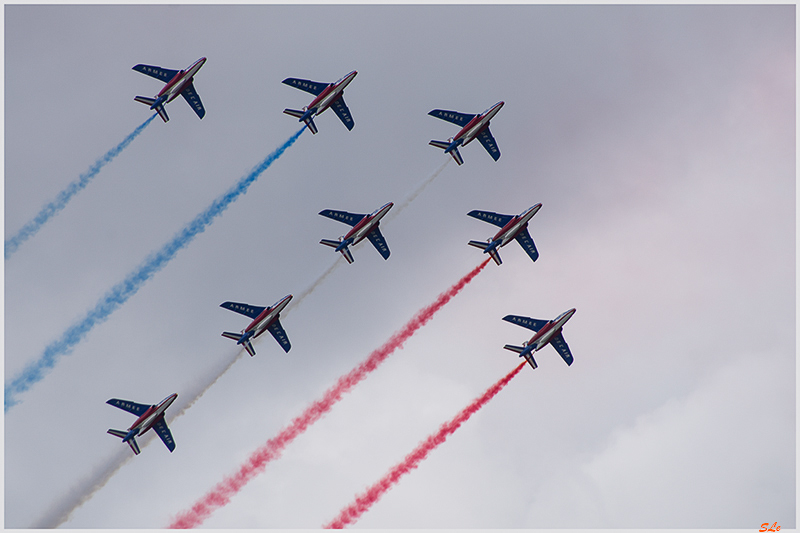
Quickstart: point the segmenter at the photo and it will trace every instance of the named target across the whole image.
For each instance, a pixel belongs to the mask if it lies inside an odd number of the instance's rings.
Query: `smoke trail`
[[[417,447],[383,477],[366,491],[355,499],[349,506],[343,509],[335,519],[323,527],[327,529],[341,529],[354,522],[374,504],[407,473],[414,469],[426,458],[428,454],[442,443],[476,412],[504,388],[520,371],[527,363],[524,361],[507,375],[488,389],[451,420],[442,425],[439,430],[420,443]]]
[[[414,200],[429,184],[433,182],[436,177],[440,174],[452,159],[453,158],[448,158],[432,175],[427,178],[407,197],[401,202],[394,205],[393,208],[384,218],[386,222],[392,220]]]
[[[139,126],[120,143],[95,162],[86,172],[82,174],[57,195],[56,199],[44,206],[38,214],[21,228],[14,236],[5,241],[5,259],[8,260],[21,244],[37,233],[45,223],[62,210],[73,196],[85,188],[91,179],[95,177],[106,164],[110,162],[130,144],[152,121],[158,114],[154,114]]]
[[[199,500],[188,510],[180,513],[169,527],[175,529],[193,528],[200,525],[217,509],[225,505],[252,479],[266,468],[267,463],[279,457],[286,446],[323,416],[348,392],[373,371],[421,327],[431,319],[433,315],[465,287],[488,263],[488,258],[446,291],[439,295],[435,301],[421,310],[383,345],[372,352],[368,358],[348,373],[340,377],[335,384],[277,435],[252,454],[236,473],[224,479]]]
[[[305,126],[268,156],[248,174],[240,179],[235,186],[219,197],[159,250],[147,257],[143,263],[110,290],[83,319],[66,330],[60,339],[47,346],[39,359],[31,363],[15,378],[5,385],[5,412],[18,403],[16,395],[27,390],[34,384],[42,379],[47,371],[53,367],[60,356],[67,354],[97,325],[105,321],[116,310],[140,289],[143,284],[159,271],[183,248],[202,232],[233,202],[246,192],[251,184],[296,141],[305,128]]]
[[[133,456],[128,453],[118,454],[102,466],[95,469],[94,473],[78,483],[69,491],[68,495],[40,520],[38,524],[31,527],[40,529],[45,528],[50,529],[58,527],[69,520],[75,511],[94,496]],[[169,425],[184,414],[213,386],[221,379],[234,364],[246,353],[244,349],[238,349],[235,357],[226,357],[191,389],[181,391],[178,402],[182,402],[182,406],[173,405],[172,409],[167,412],[167,421]],[[341,263],[338,259],[329,267],[308,287],[294,298],[290,306],[281,315],[285,317],[319,286]],[[148,434],[139,443],[142,450],[152,439],[152,435]],[[128,452],[127,446],[124,451]]]

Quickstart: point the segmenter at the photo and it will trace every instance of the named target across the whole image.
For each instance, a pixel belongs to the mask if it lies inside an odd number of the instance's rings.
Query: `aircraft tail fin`
[[[489,251],[488,252],[490,256],[496,263],[498,265],[502,264],[502,261],[497,251],[496,247],[490,247],[490,243],[479,241],[471,240],[468,244],[477,248],[479,248],[485,252]]]
[[[506,344],[503,348],[514,352],[520,354],[520,356],[524,356],[533,369],[536,369],[538,366],[535,360],[530,352],[525,352],[525,347]]]
[[[449,152],[459,166],[463,164],[463,159],[456,145],[454,147],[452,142],[448,142],[442,141],[431,140],[429,144],[438,148],[445,150],[445,152]]]
[[[134,100],[149,106],[152,110],[156,103],[156,99],[140,96],[135,96]],[[156,111],[165,123],[169,121],[169,118],[164,108],[163,104],[160,104],[155,107]]]
[[[283,112],[300,120],[302,120],[306,113],[305,111],[300,110],[296,110],[287,108]],[[318,130],[314,122],[312,117],[307,117],[304,121],[312,134],[317,134]]]
[[[348,262],[349,263],[353,263],[354,259],[351,252],[347,246],[342,246],[339,250]],[[341,246],[342,242],[340,241],[326,239],[322,239],[319,243],[336,249]]]
[[[241,338],[241,334],[237,333],[228,332],[224,332],[221,334],[224,338],[225,337],[238,342]]]
[[[141,452],[137,442],[133,436],[127,442],[131,448],[135,455],[137,455]],[[124,439],[128,436],[128,432],[114,429],[110,429],[106,432],[117,437]]]

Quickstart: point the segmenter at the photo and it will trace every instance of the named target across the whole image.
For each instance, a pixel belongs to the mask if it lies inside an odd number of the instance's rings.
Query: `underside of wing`
[[[535,246],[534,242],[531,237],[527,228],[520,231],[516,237],[517,241],[529,256],[534,262],[538,259],[539,253]]]
[[[201,101],[199,97],[194,88],[193,83],[190,83],[182,92],[181,94],[200,119],[204,118],[205,110]]]
[[[268,327],[269,331],[275,339],[288,354],[291,348],[291,344],[285,331],[280,323],[279,319],[275,319]]]
[[[573,360],[573,357],[569,348],[563,337],[563,334],[560,332],[552,338],[551,343],[556,350],[568,366],[572,364]]]
[[[162,416],[153,426],[153,427],[158,435],[164,443],[171,453],[175,448],[175,443],[170,430],[168,427],[166,422]]]
[[[428,113],[430,115],[448,122],[456,124],[462,127],[466,125],[471,120],[477,115],[473,114],[467,114],[451,111],[439,109],[435,109]]]
[[[131,68],[134,70],[157,79],[166,83],[173,79],[179,71],[175,70],[166,69],[156,66],[139,64]]]
[[[501,155],[498,147],[495,140],[492,135],[488,127],[487,127],[481,131],[477,138],[486,150],[495,161],[497,161]]]
[[[477,210],[473,210],[467,214],[470,216],[502,228],[512,220],[513,216]]]
[[[543,320],[535,319],[527,317],[515,315],[508,315],[504,317],[503,316],[503,320],[526,328],[531,330],[537,332],[548,323],[548,320]]]
[[[345,223],[351,226],[355,226],[359,222],[367,215],[363,214],[356,214],[343,211],[329,210],[330,209],[319,212],[319,216],[320,215]]]
[[[126,411],[133,414],[137,416],[141,416],[145,411],[152,406],[114,398],[107,401],[106,403]]]
[[[287,78],[281,82],[317,96],[330,84],[315,82],[309,80],[294,78]]]
[[[377,226],[376,228],[368,234],[367,237],[383,258],[387,260],[390,255],[390,251],[384,237]]]
[[[352,130],[354,126],[354,121],[348,108],[344,101],[343,96],[341,96],[331,104],[331,108],[336,114],[348,130]]]
[[[220,307],[222,307],[254,319],[264,311],[266,307],[251,306],[247,304],[227,301],[221,304]]]

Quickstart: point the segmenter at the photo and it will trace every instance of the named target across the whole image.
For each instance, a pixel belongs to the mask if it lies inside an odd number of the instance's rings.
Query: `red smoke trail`
[[[329,529],[341,529],[354,522],[374,504],[393,486],[399,481],[402,476],[414,469],[426,458],[428,454],[442,443],[476,412],[480,409],[509,383],[511,379],[517,375],[527,362],[523,361],[506,376],[492,386],[483,394],[477,398],[454,418],[441,426],[437,432],[431,435],[417,446],[405,459],[394,467],[381,479],[340,512],[336,518],[323,528]]]
[[[489,263],[488,258],[438,297],[433,303],[419,311],[402,329],[398,331],[383,345],[372,352],[368,358],[347,374],[343,375],[321,398],[313,403],[276,436],[254,452],[235,474],[226,478],[193,505],[190,509],[179,514],[169,527],[175,529],[193,528],[203,523],[216,509],[225,505],[252,479],[264,470],[267,463],[279,457],[285,447],[325,414],[349,391],[375,369],[421,327],[431,319],[433,315],[465,287]]]

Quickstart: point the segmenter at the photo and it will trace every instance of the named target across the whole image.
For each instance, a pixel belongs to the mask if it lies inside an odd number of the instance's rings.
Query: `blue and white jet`
[[[492,212],[474,210],[468,213],[469,216],[488,222],[501,228],[496,235],[485,242],[473,240],[469,241],[469,245],[482,249],[484,253],[488,253],[498,266],[503,263],[497,250],[515,239],[534,262],[538,259],[539,254],[527,228],[528,222],[538,211],[543,204],[539,203],[529,208],[518,216],[500,214]]]
[[[356,214],[343,211],[323,210],[318,214],[348,224],[353,227],[348,233],[337,240],[322,239],[319,243],[333,248],[342,254],[349,263],[353,263],[354,259],[348,246],[355,246],[366,237],[373,245],[384,259],[389,259],[390,251],[379,228],[379,221],[392,207],[394,203],[390,202],[369,214]]]
[[[239,333],[223,332],[221,336],[237,341],[237,345],[243,345],[245,349],[251,356],[255,356],[255,351],[250,340],[257,338],[265,331],[269,331],[275,339],[288,354],[291,348],[291,344],[285,331],[279,321],[280,313],[290,301],[293,296],[289,294],[270,307],[251,306],[247,304],[234,302],[224,302],[219,306],[254,319],[247,327]]]
[[[318,131],[313,119],[316,115],[320,114],[330,107],[336,114],[348,130],[353,130],[354,122],[350,112],[343,98],[344,89],[358,73],[354,70],[335,82],[331,83],[323,83],[297,78],[286,78],[281,82],[315,95],[315,97],[310,104],[301,110],[285,109],[284,113],[294,117],[305,123],[313,135]]]
[[[503,106],[504,102],[500,101],[482,113],[478,114],[467,114],[439,109],[433,110],[427,114],[463,127],[458,133],[447,141],[430,140],[429,144],[442,149],[451,155],[458,165],[463,164],[463,159],[458,149],[459,146],[466,146],[476,137],[492,158],[497,161],[501,155],[494,138],[489,129],[490,121]]]
[[[155,110],[165,123],[170,120],[163,106],[181,95],[193,109],[201,120],[205,114],[205,109],[193,85],[193,78],[206,61],[204,56],[184,70],[172,70],[150,65],[138,64],[132,69],[167,83],[154,98],[136,96],[134,100],[149,106],[151,110]]]
[[[136,456],[141,452],[135,437],[143,434],[153,428],[169,450],[173,452],[175,448],[175,442],[164,418],[164,413],[177,397],[177,393],[169,396],[156,405],[147,405],[114,398],[107,401],[106,403],[136,415],[137,419],[127,431],[109,429],[107,433],[121,438],[123,442],[128,444]]]
[[[531,339],[520,346],[507,344],[503,348],[517,353],[528,361],[532,368],[536,370],[537,366],[532,354],[549,344],[553,346],[568,366],[572,364],[573,357],[562,333],[563,326],[577,310],[572,308],[552,320],[540,320],[522,316],[512,315],[505,316],[503,320],[522,326],[535,332]]]

